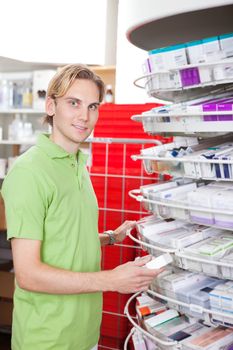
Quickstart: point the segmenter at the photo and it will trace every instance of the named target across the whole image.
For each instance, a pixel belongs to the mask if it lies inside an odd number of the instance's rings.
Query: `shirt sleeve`
[[[18,167],[14,167],[4,180],[1,192],[4,202],[7,227],[7,235],[8,239],[15,237],[16,238],[26,238],[30,239],[43,240],[44,223],[46,212],[46,197],[43,188],[40,183],[39,176],[35,176],[30,170]]]

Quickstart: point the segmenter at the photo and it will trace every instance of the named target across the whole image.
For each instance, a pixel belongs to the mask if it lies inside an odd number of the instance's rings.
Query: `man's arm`
[[[135,228],[135,221],[126,221],[116,229],[114,231],[114,237],[116,241],[116,243],[118,243],[122,242],[125,238],[128,230],[133,228],[134,226]],[[109,244],[109,235],[104,233],[99,235],[101,246],[104,246]]]
[[[121,293],[128,293],[146,290],[153,279],[162,270],[150,270],[142,266],[152,258],[149,256],[119,266],[112,270],[96,272],[75,272],[54,267],[41,262],[40,256],[41,248],[41,241],[35,240],[14,238],[11,240],[16,280],[20,288],[31,291],[54,294],[74,294],[104,291],[117,291]]]

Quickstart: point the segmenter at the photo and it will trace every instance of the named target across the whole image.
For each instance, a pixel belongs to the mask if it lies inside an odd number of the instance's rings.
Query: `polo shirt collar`
[[[49,138],[50,134],[40,134],[37,141],[37,146],[43,150],[49,157],[53,159],[56,158],[63,158],[70,157],[71,154],[66,151],[61,147],[55,143]],[[83,153],[80,149],[77,153],[76,157],[79,163],[87,164],[86,163],[88,156],[88,155]]]

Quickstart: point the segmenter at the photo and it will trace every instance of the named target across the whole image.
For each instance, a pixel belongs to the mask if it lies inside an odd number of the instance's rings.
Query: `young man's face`
[[[69,152],[75,152],[79,143],[84,141],[92,132],[98,119],[99,99],[99,90],[95,83],[89,80],[81,79],[76,79],[64,96],[54,99],[48,98],[46,104],[47,114],[53,115],[53,128],[52,135],[54,142],[59,144],[62,147]]]

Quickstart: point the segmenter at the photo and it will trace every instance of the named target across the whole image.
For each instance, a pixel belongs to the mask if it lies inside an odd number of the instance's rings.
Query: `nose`
[[[88,107],[84,106],[83,105],[80,111],[80,119],[84,121],[88,121],[89,117],[89,111]]]

